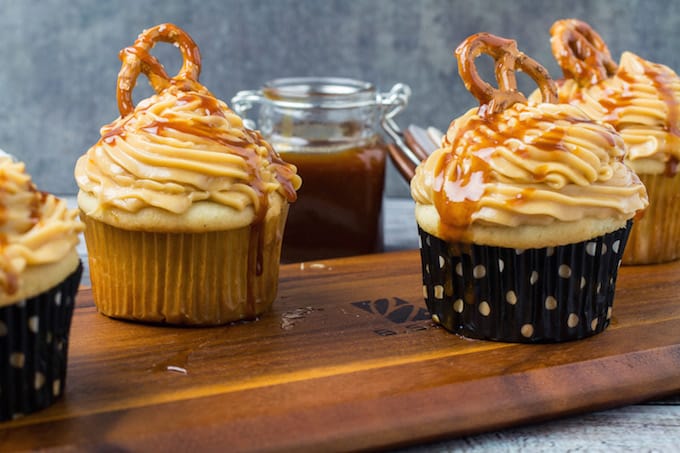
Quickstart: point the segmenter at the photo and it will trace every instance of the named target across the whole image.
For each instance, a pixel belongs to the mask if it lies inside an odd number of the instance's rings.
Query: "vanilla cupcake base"
[[[647,264],[660,263],[680,259],[680,173],[677,173],[671,177],[661,174],[639,174],[640,179],[646,187],[649,199],[649,205],[641,218],[635,221],[623,258],[623,265]]]
[[[111,317],[144,322],[195,325],[218,325],[240,320],[253,319],[270,308],[277,294],[281,242],[288,206],[284,204],[279,215],[269,216],[261,223],[231,230],[197,233],[172,233],[137,231],[121,229],[93,219],[81,211],[81,217],[86,225],[85,238],[87,244],[94,301],[100,313]]]

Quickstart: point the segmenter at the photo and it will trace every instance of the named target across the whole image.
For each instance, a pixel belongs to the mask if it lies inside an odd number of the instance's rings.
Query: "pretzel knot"
[[[189,35],[174,24],[165,23],[143,31],[132,46],[121,49],[119,56],[122,62],[122,66],[118,76],[117,91],[118,108],[122,117],[134,111],[134,105],[132,95],[139,74],[144,72],[155,91],[159,93],[171,85],[177,83],[184,83],[190,87],[197,86],[201,68],[201,59],[198,47]],[[170,78],[162,65],[149,51],[159,42],[164,42],[172,44],[179,48],[183,58],[183,63],[176,77]]]
[[[617,65],[613,60],[607,46],[599,34],[592,29],[587,23],[576,19],[564,19],[554,23],[550,30],[551,38],[551,46],[553,54],[564,73],[564,77],[574,79],[579,85],[586,86],[595,84],[615,74],[617,70]]]
[[[458,60],[459,73],[466,87],[480,102],[479,112],[481,116],[500,112],[519,102],[526,103],[527,99],[517,88],[515,71],[521,70],[531,77],[539,87],[544,102],[557,103],[557,89],[546,69],[537,62],[519,51],[515,41],[499,37],[486,33],[479,33],[469,37],[458,46],[455,52]],[[483,80],[478,73],[475,63],[476,58],[483,53],[491,56],[495,62],[495,77],[498,84],[498,89]]]

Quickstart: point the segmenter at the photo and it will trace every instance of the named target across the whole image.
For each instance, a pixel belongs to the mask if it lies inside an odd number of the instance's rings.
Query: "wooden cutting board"
[[[279,296],[273,310],[256,322],[213,328],[173,328],[129,323],[109,319],[97,313],[88,289],[81,291],[73,322],[66,395],[55,405],[43,411],[0,426],[0,450],[50,447],[125,450],[185,450],[189,449],[323,451],[397,446],[466,434],[631,403],[680,392],[680,263],[621,269],[612,324],[603,334],[576,342],[548,345],[507,344],[463,339],[434,326],[426,314],[422,297],[418,251],[412,251],[282,266]]]

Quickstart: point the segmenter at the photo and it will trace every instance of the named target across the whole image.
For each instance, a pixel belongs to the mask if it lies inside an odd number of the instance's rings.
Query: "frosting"
[[[0,303],[22,290],[23,274],[33,268],[40,266],[58,263],[73,253],[78,242],[78,235],[85,228],[77,218],[77,210],[68,210],[65,202],[50,194],[38,191],[25,170],[25,164],[15,161],[8,155],[0,152]],[[42,279],[48,278],[43,274]]]
[[[142,32],[133,45],[122,50],[120,54],[123,64],[118,77],[117,97],[121,117],[101,129],[101,139],[76,163],[75,176],[79,189],[79,206],[90,216],[121,227],[176,231],[193,230],[211,230],[234,227],[234,218],[240,226],[261,221],[267,214],[271,201],[278,210],[281,202],[294,201],[301,182],[294,166],[285,163],[259,133],[245,128],[240,117],[199,83],[200,55],[198,48],[188,34],[172,24],[162,24]],[[179,73],[171,79],[150,51],[157,42],[170,42],[182,52],[183,64]],[[140,74],[144,72],[157,94],[133,106],[132,91]],[[126,223],[130,215],[146,211],[133,222],[145,224],[131,226]],[[205,210],[212,219],[204,219]]]
[[[290,201],[294,201],[300,182],[294,167],[283,162],[273,150],[256,132],[245,129],[240,118],[223,103],[204,92],[185,92],[175,87],[170,88],[140,103],[133,114],[118,119],[101,130],[101,139],[76,163],[75,176],[80,189],[97,197],[98,209],[114,208],[134,213],[145,207],[155,207],[177,214],[185,213],[195,202],[209,201],[239,210],[252,206],[257,213],[267,208],[264,198],[270,192],[278,191]]]
[[[591,85],[581,86],[573,78],[561,82],[559,91],[560,101],[578,105],[591,117],[612,124],[621,134],[628,148],[627,158],[636,170],[645,173],[660,173],[675,174],[680,155],[680,79],[674,71],[666,66],[649,62],[630,52],[623,52],[619,66],[615,74]]]
[[[433,205],[438,215],[437,230],[428,232],[448,241],[470,241],[470,226],[513,227],[528,225],[549,225],[556,222],[574,222],[585,219],[619,219],[623,224],[648,204],[645,189],[634,172],[623,163],[625,150],[622,138],[612,127],[591,120],[579,108],[564,104],[532,104],[516,103],[505,110],[489,115],[480,116],[476,107],[452,123],[442,140],[441,147],[419,166],[411,183],[411,192],[418,205]]]

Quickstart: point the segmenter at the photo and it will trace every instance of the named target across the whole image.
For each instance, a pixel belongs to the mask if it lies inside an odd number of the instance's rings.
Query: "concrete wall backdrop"
[[[77,158],[99,138],[99,128],[118,116],[115,98],[116,79],[120,64],[117,51],[132,43],[141,30],[165,21],[176,23],[191,34],[200,47],[203,58],[202,82],[216,95],[227,101],[239,90],[256,88],[274,77],[308,75],[335,75],[369,80],[385,91],[396,82],[408,83],[413,89],[412,100],[399,122],[432,125],[445,129],[451,120],[477,103],[465,90],[457,74],[453,50],[467,35],[483,30],[517,40],[521,49],[544,64],[555,78],[561,75],[550,53],[548,30],[555,19],[573,17],[588,21],[605,38],[616,60],[625,49],[680,71],[680,52],[676,51],[680,34],[680,2],[669,0],[579,0],[563,1],[527,0],[156,0],[136,1],[56,0],[0,0],[0,147],[27,162],[28,168],[41,189],[67,195],[77,191],[71,171]],[[391,195],[407,195],[407,185],[390,168],[387,192]],[[169,72],[175,73],[179,63],[172,48],[160,46],[157,56],[169,65]],[[151,92],[137,88],[136,99]]]

